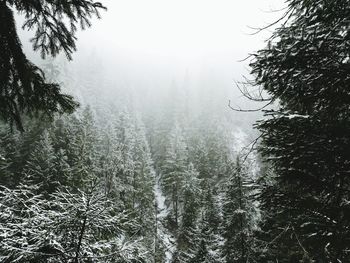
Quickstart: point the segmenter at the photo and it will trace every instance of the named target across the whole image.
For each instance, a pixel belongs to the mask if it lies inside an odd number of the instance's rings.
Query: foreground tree
[[[279,109],[266,112],[268,118],[258,123],[258,127],[262,133],[261,153],[271,164],[275,172],[275,183],[264,188],[261,195],[261,204],[266,216],[262,226],[263,239],[268,243],[263,257],[259,262],[275,261],[282,262],[297,262],[301,260],[321,262],[348,262],[350,258],[350,176],[350,157],[348,153],[350,146],[350,112],[349,108],[350,96],[349,88],[350,80],[349,47],[350,43],[349,26],[350,2],[341,0],[325,1],[289,0],[285,17],[288,21],[276,30],[268,47],[258,52],[251,63],[252,71],[255,77],[255,84],[263,87],[273,100],[279,102]]]
[[[148,253],[139,241],[128,237],[128,233],[124,230],[132,228],[133,221],[127,221],[126,214],[115,208],[112,202],[101,193],[97,186],[93,184],[86,192],[80,191],[73,193],[68,190],[60,190],[51,195],[51,201],[47,201],[44,197],[33,193],[37,191],[36,187],[21,186],[15,189],[0,187],[0,262],[62,262],[67,263],[90,262],[147,262]]]
[[[59,52],[63,50],[67,57],[71,60],[71,54],[76,48],[75,44],[77,27],[78,23],[83,30],[86,26],[90,26],[91,17],[95,15],[99,18],[99,11],[106,8],[101,3],[90,0],[66,1],[51,1],[47,0],[43,1],[6,0],[0,2],[0,91],[0,118],[4,120],[12,125],[16,125],[19,130],[23,130],[22,114],[35,115],[43,112],[51,118],[55,112],[72,112],[78,105],[71,96],[62,94],[58,84],[47,82],[45,76],[41,70],[27,59],[24,53],[17,33],[13,10],[14,9],[25,15],[24,29],[35,30],[35,35],[32,39],[34,50],[40,50],[42,57],[49,55],[56,56]]]

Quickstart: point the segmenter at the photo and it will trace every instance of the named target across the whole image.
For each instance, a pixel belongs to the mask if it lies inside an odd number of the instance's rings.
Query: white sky
[[[102,46],[110,50],[150,55],[155,59],[159,59],[172,57],[181,60],[196,59],[200,57],[214,56],[218,54],[230,54],[233,61],[241,59],[251,52],[264,46],[263,40],[271,33],[267,31],[257,36],[249,35],[254,31],[248,27],[256,27],[263,26],[279,17],[282,13],[270,12],[284,6],[283,0],[166,0],[104,0],[103,2],[108,8],[108,12],[102,12],[102,20],[93,22],[93,27],[81,33],[79,43],[92,44],[98,49]]]
[[[191,79],[203,81],[203,75],[218,81],[212,88],[212,92],[216,92],[220,88],[235,92],[232,97],[241,97],[240,93],[234,87],[234,82],[243,80],[242,75],[248,76],[249,72],[247,61],[240,62],[250,54],[265,46],[265,41],[271,34],[271,30],[266,30],[256,35],[250,35],[255,31],[248,27],[263,27],[279,18],[284,13],[274,11],[285,7],[284,0],[155,0],[101,0],[108,8],[107,12],[101,11],[102,20],[93,20],[92,27],[78,33],[78,50],[73,56],[73,60],[81,67],[95,63],[89,59],[89,54],[95,54],[102,71],[113,79],[125,79],[125,83],[136,86],[145,86],[146,82],[153,83],[162,78],[167,79],[169,83],[174,79],[183,79],[184,75],[189,74]],[[31,47],[25,39],[32,33],[24,33],[24,46],[27,52],[34,58]],[[23,22],[20,18],[19,25]]]

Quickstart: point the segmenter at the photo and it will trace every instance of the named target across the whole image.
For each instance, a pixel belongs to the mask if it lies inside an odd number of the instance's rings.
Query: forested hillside
[[[251,181],[258,170],[256,162],[251,157],[243,162],[242,147],[248,143],[248,136],[240,127],[233,127],[227,116],[218,112],[209,113],[207,108],[197,107],[198,116],[189,115],[189,98],[177,93],[178,89],[170,83],[175,92],[171,97],[175,103],[168,99],[164,104],[173,103],[173,107],[164,112],[141,111],[131,104],[121,102],[115,103],[109,98],[101,94],[96,102],[91,94],[90,85],[99,81],[95,76],[78,90],[68,85],[79,81],[79,74],[75,75],[64,70],[67,66],[62,58],[42,65],[48,77],[59,79],[66,90],[73,90],[82,101],[81,109],[70,115],[56,116],[53,121],[42,119],[24,119],[24,134],[12,129],[6,124],[1,124],[1,160],[0,164],[1,178],[1,262],[76,262],[123,262],[226,262],[225,258],[250,257],[251,251],[249,238],[256,225],[257,210],[250,196],[254,190]],[[130,95],[129,100],[138,100]],[[238,245],[240,249],[231,250]]]
[[[241,62],[251,70],[242,75],[244,65],[233,70],[231,56],[247,56],[240,23],[246,19],[255,19],[254,10],[264,1],[248,0],[243,2],[204,0],[163,1],[153,0],[110,1],[113,12],[92,36],[83,35],[78,28],[83,30],[95,23],[106,8],[102,3],[91,0],[58,1],[40,0],[2,0],[0,4],[0,263],[13,263],[345,263],[350,262],[350,107],[349,83],[350,79],[350,0],[286,0],[283,7],[269,13],[281,15],[272,23],[253,28],[252,36],[266,31],[270,34],[264,46]],[[231,24],[237,37],[227,37]],[[85,40],[78,43],[78,36]]]

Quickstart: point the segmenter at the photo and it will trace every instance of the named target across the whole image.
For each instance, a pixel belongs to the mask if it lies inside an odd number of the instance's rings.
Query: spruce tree
[[[198,178],[198,173],[195,169],[192,163],[190,163],[185,171],[184,176],[182,187],[182,216],[181,225],[178,232],[177,243],[177,250],[178,258],[180,262],[187,262],[193,257],[195,246],[195,242],[197,239],[197,224],[199,212],[200,196],[201,196],[200,181]]]
[[[201,239],[198,251],[194,258],[193,258],[188,262],[195,263],[210,263],[215,261],[211,261],[210,256],[206,243],[204,239]]]
[[[0,184],[4,186],[11,187],[15,186],[18,180],[17,176],[14,176],[18,168],[16,164],[18,159],[18,136],[15,134],[9,131],[8,127],[2,127],[1,125],[0,132]]]
[[[154,207],[155,201],[154,191],[155,179],[155,174],[151,157],[151,155],[145,133],[145,129],[141,120],[136,116],[134,128],[135,142],[133,151],[134,169],[134,174],[132,186],[133,194],[132,198],[133,202],[133,211],[135,215],[135,220],[139,223],[140,227],[138,235],[144,239],[145,246],[150,250],[154,248],[154,237],[155,215],[155,211]]]
[[[175,227],[177,228],[179,224],[180,206],[180,201],[184,176],[187,167],[188,155],[187,146],[184,139],[181,128],[176,124],[174,128],[172,129],[167,147],[164,161],[162,167],[161,183],[163,188],[166,195],[166,199],[170,208],[172,218],[171,219],[173,222]]]
[[[0,187],[0,260],[5,263],[10,262],[28,263],[47,262],[57,263],[66,262],[74,263],[79,262],[89,263],[94,262],[98,263],[111,262],[148,262],[148,252],[141,242],[128,234],[127,230],[133,227],[134,222],[126,220],[125,213],[115,208],[114,203],[99,191],[99,187],[94,182],[84,191],[71,192],[66,189],[61,189],[50,195],[50,202],[41,195],[34,194],[39,191],[36,186],[20,186],[14,189]]]
[[[52,145],[51,139],[49,135],[48,131],[44,131],[39,140],[35,145],[34,149],[31,153],[26,165],[25,171],[26,177],[27,175],[26,181],[32,185],[40,185],[39,189],[40,193],[45,193],[47,198],[47,195],[55,191],[59,184],[59,179],[54,175],[58,176],[57,175],[55,164],[55,157]]]
[[[217,233],[219,232],[219,227],[221,222],[220,211],[216,196],[215,197],[209,180],[205,180],[207,181],[203,184],[202,190],[203,194],[202,209],[202,220],[208,224],[207,227],[209,227],[212,233]]]
[[[223,203],[223,221],[222,225],[224,241],[224,244],[222,248],[223,257],[227,263],[235,263],[233,262],[241,263],[250,261],[250,247],[252,247],[252,234],[253,228],[252,224],[253,222],[252,218],[254,215],[254,207],[250,198],[250,186],[248,183],[248,176],[246,167],[242,166],[241,161],[237,158],[236,162],[231,169],[232,174],[229,178],[225,189],[225,193]]]
[[[349,195],[350,181],[348,171],[350,170],[349,149],[350,120],[349,107],[350,95],[348,87],[350,78],[349,63],[349,16],[350,8],[349,1],[338,0],[326,1],[289,0],[285,15],[286,22],[275,31],[268,46],[254,55],[251,65],[255,80],[254,84],[263,88],[270,96],[272,100],[278,102],[278,109],[267,111],[265,119],[256,124],[262,134],[262,140],[260,151],[275,171],[275,184],[264,188],[261,195],[262,210],[267,214],[262,225],[263,239],[268,245],[264,260],[277,260],[281,262],[296,262],[307,258],[321,262],[346,262],[350,260],[349,248],[350,240],[350,216]]]
[[[128,209],[133,209],[135,204],[135,200],[136,190],[135,184],[137,183],[136,179],[135,162],[134,158],[135,140],[136,138],[135,133],[135,129],[132,117],[130,113],[127,109],[123,109],[119,115],[114,126],[115,131],[118,139],[119,148],[121,153],[122,168],[119,175],[123,188],[120,193],[120,197],[122,201]]]
[[[95,176],[97,172],[96,167],[96,163],[98,154],[97,149],[98,140],[97,131],[94,118],[93,113],[90,107],[86,107],[82,112],[79,118],[73,117],[75,116],[70,117],[71,125],[68,127],[70,128],[69,132],[70,140],[71,144],[67,152],[68,160],[72,170],[72,175],[70,184],[71,186],[80,188],[83,187],[85,182],[91,180],[91,176]]]
[[[119,199],[121,182],[121,174],[123,169],[122,164],[122,156],[120,144],[117,137],[115,130],[112,124],[108,124],[107,127],[101,130],[101,140],[99,144],[100,153],[100,157],[98,161],[99,166],[98,173],[99,177],[104,183],[104,190],[105,194],[111,198]]]
[[[196,243],[194,251],[193,256],[189,262],[197,263],[202,262],[224,262],[221,258],[221,252],[223,240],[221,233],[221,212],[217,199],[214,195],[212,191],[212,187],[208,180],[204,183],[202,183],[203,187],[201,188],[202,194],[202,200],[200,209],[201,213],[199,219],[197,223],[198,233],[196,237]]]
[[[18,129],[23,130],[22,116],[25,114],[30,115],[35,115],[43,113],[52,118],[55,112],[72,112],[78,105],[71,96],[61,93],[59,84],[47,82],[44,74],[41,69],[28,60],[23,51],[17,32],[13,9],[25,15],[24,29],[35,30],[35,35],[32,40],[34,50],[40,50],[42,57],[49,55],[55,56],[62,50],[70,60],[72,52],[77,48],[75,44],[76,38],[77,24],[84,28],[91,25],[91,17],[95,15],[99,18],[99,11],[105,8],[101,3],[88,0],[82,0],[70,2],[65,1],[53,2],[55,1],[11,0],[7,0],[0,3],[0,35],[2,36],[0,40],[0,85],[2,92],[0,98],[0,118],[4,120],[12,125],[16,125]]]

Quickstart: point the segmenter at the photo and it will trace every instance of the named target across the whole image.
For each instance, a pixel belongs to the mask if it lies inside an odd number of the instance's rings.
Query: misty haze
[[[222,0],[78,0],[71,1],[32,0],[2,0],[0,4],[0,262],[37,263],[148,263],[345,263],[350,262],[350,38],[350,0],[248,0],[244,1]]]

